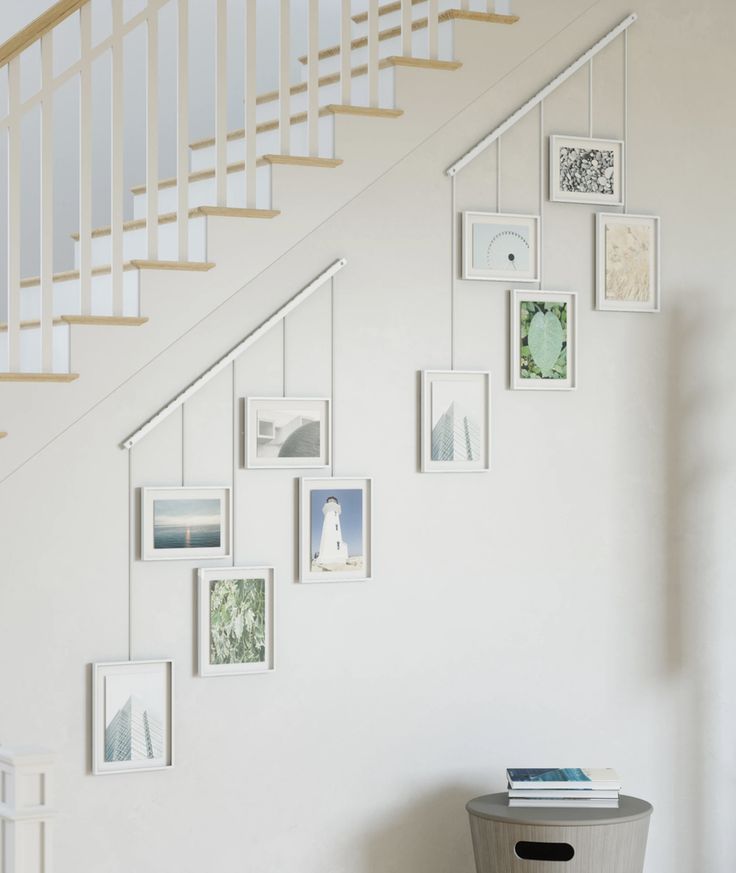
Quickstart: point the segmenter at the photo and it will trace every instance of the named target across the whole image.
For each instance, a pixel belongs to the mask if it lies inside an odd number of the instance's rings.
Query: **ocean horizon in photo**
[[[197,525],[189,526],[185,525],[155,526],[154,531],[154,548],[158,549],[195,548],[219,548],[221,544],[221,532],[219,523],[212,525]]]

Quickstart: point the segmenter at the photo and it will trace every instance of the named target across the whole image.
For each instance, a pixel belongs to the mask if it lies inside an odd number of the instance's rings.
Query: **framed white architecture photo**
[[[550,139],[549,172],[550,199],[554,201],[611,205],[623,205],[624,141],[553,135]]]
[[[300,529],[299,533],[300,567],[300,581],[306,583],[360,581],[370,580],[372,572],[372,480],[368,478],[302,478],[300,484]]]
[[[490,438],[491,416],[490,373],[486,371],[443,371],[428,370],[421,372],[421,472],[481,472],[490,470]]]
[[[231,489],[227,487],[183,487],[163,488],[143,487],[141,491],[141,560],[187,560],[230,557],[231,552]]]
[[[331,407],[329,398],[259,397],[249,397],[247,401],[247,417],[245,457],[247,468],[297,468],[326,467],[330,465],[331,437],[330,415]]]
[[[274,670],[274,571],[272,567],[255,566],[251,567],[204,568],[199,570],[198,583],[199,674],[206,677],[268,672]]]
[[[92,768],[95,775],[166,769],[174,765],[173,723],[174,719],[173,702],[174,662],[170,660],[136,661],[99,663],[93,664],[92,690],[93,694]]]
[[[603,310],[657,312],[660,308],[660,260],[659,255],[660,221],[658,216],[598,213],[596,217],[596,309]]]
[[[539,244],[539,216],[496,213],[463,212],[463,278],[494,281],[539,282],[540,249]]]
[[[511,339],[510,384],[513,389],[571,390],[577,385],[577,367],[576,354],[577,324],[576,295],[572,293],[536,291],[513,289],[511,293]]]

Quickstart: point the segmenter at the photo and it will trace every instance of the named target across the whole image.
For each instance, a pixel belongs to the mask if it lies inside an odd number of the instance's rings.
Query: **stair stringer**
[[[263,303],[260,290],[264,274],[270,275],[296,246],[302,253],[311,247],[299,245],[341,210],[483,94],[592,5],[588,0],[561,0],[553,10],[533,9],[535,0],[520,0],[522,19],[516,27],[504,29],[489,61],[489,46],[498,30],[494,26],[455,20],[455,54],[464,66],[452,73],[400,67],[396,70],[397,106],[405,111],[402,117],[392,120],[344,116],[336,117],[336,154],[346,161],[339,169],[273,166],[274,205],[282,214],[271,222],[219,217],[207,217],[207,257],[217,265],[209,274],[146,271],[141,273],[141,313],[150,321],[133,332],[129,328],[71,326],[71,369],[82,374],[78,382],[65,386],[9,384],[0,386],[3,430],[10,432],[0,452],[0,481],[126,383],[135,384],[137,414],[121,429],[127,432],[161,404],[160,377],[155,398],[145,399],[150,384],[141,376],[150,365],[160,374],[161,363],[177,345],[189,347],[199,325],[231,298],[252,301],[254,318],[238,323],[236,336],[268,315],[304,280],[341,251],[320,249],[313,261],[301,259],[297,270],[277,284],[284,292]],[[172,395],[197,374],[197,370],[174,368],[170,373]],[[553,74],[569,57],[567,40],[562,51],[550,53],[549,71]],[[488,128],[488,113],[477,120],[478,131]],[[28,415],[30,407],[44,411],[42,415]],[[248,287],[257,279],[257,293]],[[497,100],[503,112],[508,105]]]

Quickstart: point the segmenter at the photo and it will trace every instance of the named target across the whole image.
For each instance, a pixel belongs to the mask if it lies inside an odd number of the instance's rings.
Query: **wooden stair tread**
[[[4,431],[0,431],[0,439],[6,438],[8,435],[8,433]]]
[[[403,115],[404,111],[400,109],[396,109],[373,107],[336,104],[328,104],[326,109],[335,114],[373,117],[384,118],[397,118]]]
[[[60,317],[60,321],[70,325],[93,326],[141,326],[150,320],[146,317],[116,316],[104,316],[64,315]]]
[[[190,172],[188,178],[190,183],[210,179],[215,177],[215,168],[210,169]],[[159,190],[177,186],[178,177],[172,177],[164,180],[159,180],[158,186]],[[226,169],[227,174],[230,174],[244,171],[245,167],[244,160],[228,165]],[[142,184],[131,189],[132,194],[136,195],[145,193],[147,189],[147,184]],[[260,158],[256,163],[257,166],[264,166],[265,162]]]
[[[279,210],[230,208],[230,207],[202,206],[189,209],[189,218],[205,217],[213,215],[244,218],[265,219],[274,218],[281,214]],[[147,228],[147,218],[141,218],[123,222],[123,232]],[[177,214],[174,212],[158,215],[158,224],[160,225],[177,222]],[[105,226],[93,229],[91,238],[97,238],[111,235],[111,226]],[[79,241],[81,235],[77,232],[71,235],[72,240]]]
[[[334,168],[340,166],[343,162],[341,159],[317,157],[300,156],[273,154],[263,156],[264,161],[271,164],[278,164],[298,166],[307,166],[327,168]]]
[[[75,381],[79,378],[79,374],[73,373],[32,373],[10,372],[0,372],[0,382],[36,382],[67,383]]]
[[[519,20],[518,16],[493,13],[486,13],[455,9],[451,9],[440,13],[438,17],[439,23],[454,20],[464,20],[507,25],[515,23]],[[401,36],[401,26],[397,25],[379,32],[379,42]],[[320,61],[340,54],[340,44],[319,51],[318,57]],[[363,36],[351,40],[351,51],[368,46],[368,36]],[[412,21],[412,32],[428,28],[428,17]],[[298,59],[301,64],[305,65],[308,61],[308,55],[302,55]]]
[[[131,260],[123,264],[123,271],[140,270],[169,270],[192,271],[206,271],[212,269],[216,264],[208,262],[184,262],[137,260]],[[78,269],[54,274],[52,279],[54,283],[79,279],[80,275]],[[107,264],[94,267],[91,272],[92,276],[107,275],[111,274],[111,265]],[[21,288],[33,287],[40,284],[40,277],[21,279]]]

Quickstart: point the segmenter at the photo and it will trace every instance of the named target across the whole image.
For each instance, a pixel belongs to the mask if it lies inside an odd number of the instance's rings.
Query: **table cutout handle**
[[[574,856],[574,849],[570,844],[566,843],[549,842],[527,841],[518,841],[515,846],[515,852],[518,858],[525,860],[566,862],[571,860]]]

